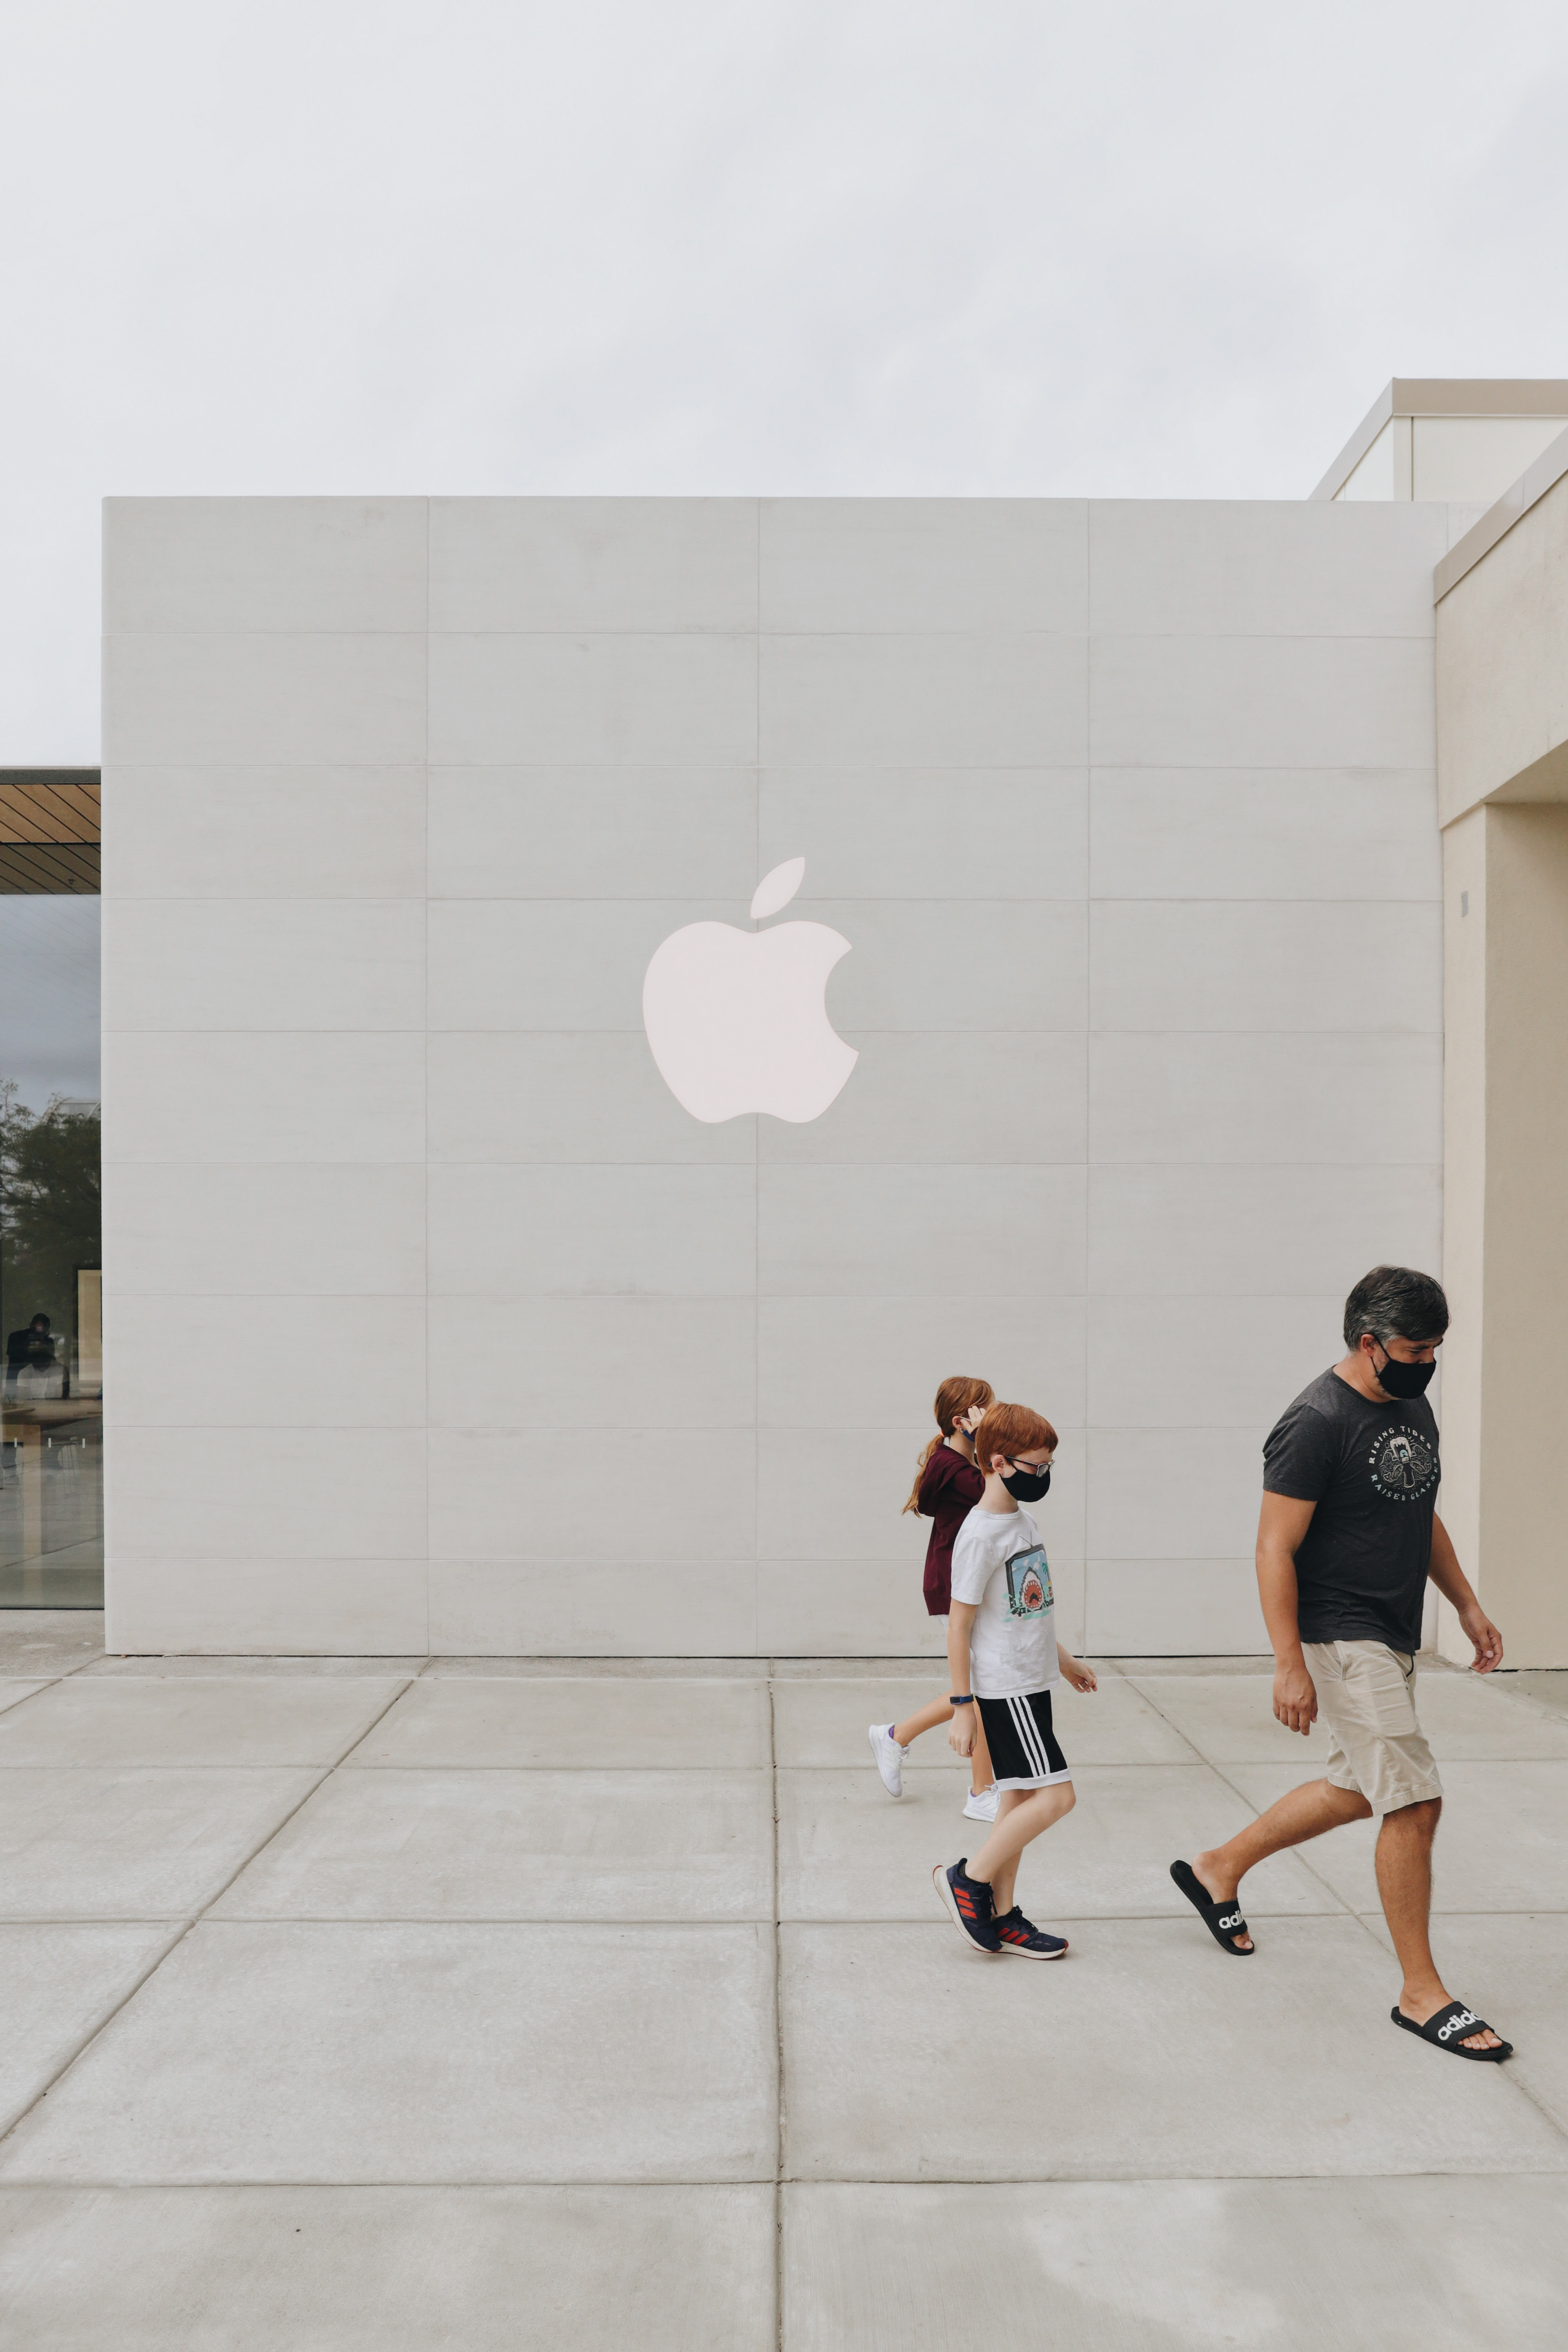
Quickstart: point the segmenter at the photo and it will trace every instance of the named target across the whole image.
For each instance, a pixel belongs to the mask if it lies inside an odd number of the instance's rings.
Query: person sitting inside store
[[[33,1316],[28,1326],[9,1334],[6,1340],[6,1385],[13,1386],[23,1370],[42,1370],[52,1367],[56,1360],[56,1343],[50,1328],[50,1318],[41,1311]]]

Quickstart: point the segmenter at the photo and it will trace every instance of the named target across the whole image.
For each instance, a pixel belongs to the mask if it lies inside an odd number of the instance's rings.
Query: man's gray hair
[[[1393,1335],[1416,1344],[1437,1340],[1446,1333],[1449,1319],[1447,1303],[1441,1285],[1433,1276],[1406,1267],[1378,1265],[1357,1283],[1346,1300],[1343,1330],[1346,1347],[1355,1349],[1363,1334],[1370,1331],[1382,1345]]]

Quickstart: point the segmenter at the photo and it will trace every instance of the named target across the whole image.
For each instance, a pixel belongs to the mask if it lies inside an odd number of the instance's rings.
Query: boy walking
[[[1037,1928],[1015,1903],[1015,1883],[1022,1850],[1074,1807],[1070,1771],[1053,1728],[1051,1689],[1064,1676],[1080,1692],[1097,1689],[1095,1674],[1062,1649],[1056,1637],[1050,1571],[1037,1524],[1024,1506],[1047,1492],[1058,1434],[1047,1420],[1026,1405],[993,1404],[973,1434],[975,1459],[984,1475],[984,1493],[963,1524],[953,1548],[948,1641],[953,1718],[948,1739],[959,1756],[969,1757],[983,1723],[999,1796],[995,1824],[974,1857],[932,1870],[933,1885],[955,1926],[973,1949],[1046,1960],[1065,1955],[1067,1941]]]

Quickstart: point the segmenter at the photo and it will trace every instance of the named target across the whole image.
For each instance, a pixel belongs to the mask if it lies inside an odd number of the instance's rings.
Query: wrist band
[[[955,1706],[959,1705],[973,1703],[973,1695],[950,1695],[949,1704]]]

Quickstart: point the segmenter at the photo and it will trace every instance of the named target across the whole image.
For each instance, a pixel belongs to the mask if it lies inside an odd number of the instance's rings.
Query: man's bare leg
[[[1452,2000],[1436,1969],[1429,1944],[1432,1847],[1441,1810],[1440,1800],[1409,1805],[1384,1817],[1376,1844],[1376,1870],[1383,1907],[1405,1976],[1399,2009],[1415,2023],[1424,2023]],[[1321,1780],[1293,1790],[1224,1846],[1194,1856],[1194,1871],[1215,1901],[1234,1901],[1245,1872],[1270,1853],[1307,1841],[1346,1821],[1369,1817],[1373,1809],[1360,1794]],[[1501,2039],[1489,2030],[1467,2038],[1464,2047],[1496,2047]],[[1249,1936],[1233,1938],[1239,1949],[1251,1948]]]
[[[1399,2004],[1402,2014],[1421,2025],[1449,2005],[1454,1997],[1446,1990],[1435,1968],[1429,1940],[1432,1847],[1441,1811],[1441,1800],[1428,1800],[1404,1807],[1384,1817],[1376,1845],[1376,1868],[1380,1898],[1405,1977]],[[1473,2049],[1497,2047],[1501,2038],[1489,2029],[1468,2037],[1462,2046]]]
[[[1222,1847],[1196,1853],[1192,1867],[1214,1901],[1228,1904],[1236,1899],[1241,1878],[1255,1865],[1271,1854],[1309,1841],[1351,1821],[1371,1817],[1372,1808],[1359,1791],[1342,1790],[1324,1779],[1292,1790]],[[1252,1938],[1244,1933],[1230,1938],[1239,1951],[1252,1949]]]

